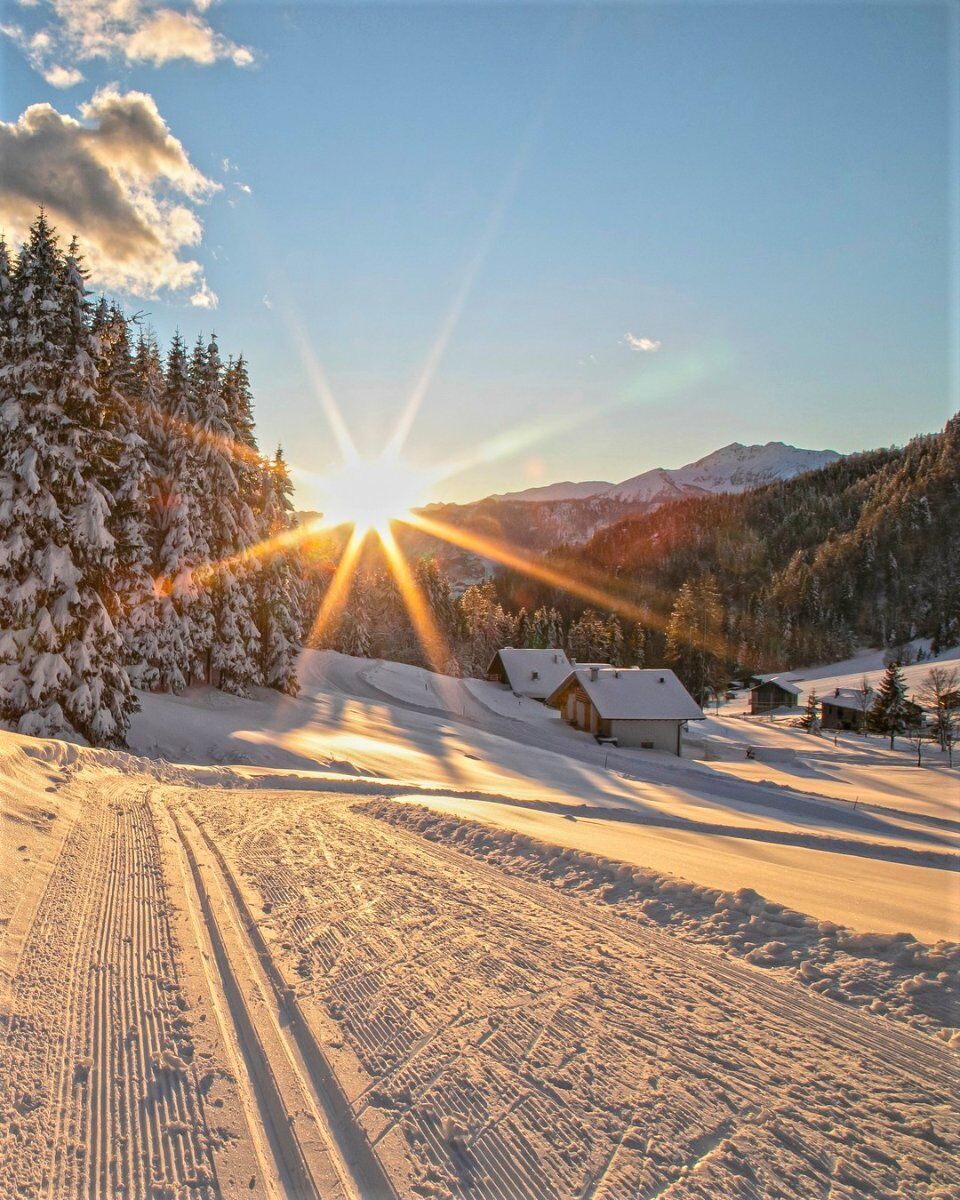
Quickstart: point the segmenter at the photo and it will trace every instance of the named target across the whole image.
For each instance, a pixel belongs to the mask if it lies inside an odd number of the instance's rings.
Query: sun
[[[414,468],[394,457],[365,458],[352,456],[318,482],[324,524],[333,525],[351,524],[359,534],[372,530],[382,534],[389,530],[390,521],[404,518],[414,508],[424,504],[429,477],[427,472]]]

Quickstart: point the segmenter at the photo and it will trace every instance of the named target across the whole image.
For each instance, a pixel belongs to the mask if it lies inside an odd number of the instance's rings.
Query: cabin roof
[[[703,720],[705,715],[671,669],[616,668],[611,666],[589,667],[577,665],[547,699],[548,703],[559,704],[566,689],[575,683],[582,687],[601,718],[616,720]]]
[[[547,696],[571,673],[571,663],[562,649],[517,648],[505,647],[497,651],[490,663],[488,674],[492,672],[499,659],[510,686],[516,692],[528,693],[532,690]]]
[[[769,684],[773,684],[789,694],[799,696],[801,689],[793,682],[785,678],[777,676],[773,676],[763,680],[752,688],[751,691],[755,691]]]

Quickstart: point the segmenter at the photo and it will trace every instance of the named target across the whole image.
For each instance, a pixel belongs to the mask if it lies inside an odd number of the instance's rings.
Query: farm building
[[[569,674],[573,667],[563,649],[540,649],[507,647],[498,650],[485,673],[487,679],[510,687],[516,695],[544,700]]]
[[[801,690],[792,681],[776,676],[759,683],[751,689],[751,713],[756,714],[766,713],[783,708],[797,708]]]
[[[609,739],[622,746],[661,750],[680,755],[682,727],[688,720],[704,720],[704,714],[673,672],[665,669],[619,668],[595,665],[574,667],[565,679],[547,698],[548,704],[559,709],[564,720],[577,728],[591,733],[599,739]]]
[[[872,688],[865,697],[854,688],[836,688],[833,694],[823,698],[821,702],[821,725],[823,729],[855,731],[861,732],[865,718],[865,712],[869,711],[873,698]]]
[[[866,716],[872,707],[875,693],[871,688],[866,698],[855,688],[836,688],[832,694],[823,698],[821,702],[821,728],[835,730],[861,732]],[[905,700],[905,718],[908,725],[920,724],[923,720],[923,709],[913,701]]]

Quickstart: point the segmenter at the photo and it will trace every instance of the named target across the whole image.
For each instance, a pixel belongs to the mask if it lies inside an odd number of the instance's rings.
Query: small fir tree
[[[900,664],[895,662],[888,665],[881,680],[868,715],[869,728],[874,732],[889,737],[891,750],[895,745],[895,737],[904,733],[906,729],[907,715],[906,685]]]

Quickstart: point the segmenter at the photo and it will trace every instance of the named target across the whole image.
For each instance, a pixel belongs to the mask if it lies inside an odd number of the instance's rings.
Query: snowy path
[[[929,1197],[959,1194],[955,1058],[945,1043],[672,935],[434,841],[405,826],[398,782],[328,777],[322,792],[273,787],[269,771],[244,790],[187,783],[180,767],[146,775],[132,757],[64,749],[64,762],[20,758],[20,745],[51,747],[17,740],[15,828],[41,827],[52,857],[48,866],[9,862],[18,880],[36,879],[12,925],[0,926],[0,959],[8,965],[0,1010],[0,1196],[182,1199],[249,1196],[281,1200],[390,1200],[410,1196],[504,1200],[618,1200],[622,1197]]]
[[[183,791],[182,802],[208,827],[259,906],[259,925],[318,1040],[327,1046],[355,1115],[400,1184],[400,1194],[500,1197],[895,1195],[927,1196],[960,1183],[946,1146],[958,1131],[950,1097],[956,1079],[953,1056],[940,1044],[649,930],[632,929],[542,885],[521,881],[375,819],[349,795]]]
[[[133,1196],[177,1194],[185,1187],[202,1199],[221,1193],[212,1153],[219,1136],[211,1130],[210,1100],[232,1102],[210,1095],[214,1077],[208,1073],[184,1019],[185,1000],[159,837],[142,786],[83,789],[84,814],[67,837],[26,936],[6,1003],[2,1042],[0,1174],[11,1194],[77,1197],[123,1193]]]

